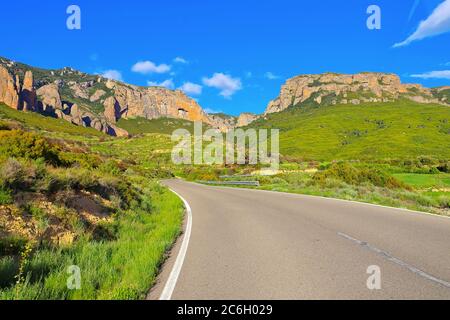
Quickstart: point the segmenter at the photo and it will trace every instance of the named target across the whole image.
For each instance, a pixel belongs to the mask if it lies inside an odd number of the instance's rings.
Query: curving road
[[[385,299],[450,299],[450,219],[403,210],[316,197],[253,190],[212,187],[175,180],[164,182],[188,202],[192,210],[192,228],[186,254],[171,295],[172,299]],[[370,266],[378,266],[381,273],[381,290],[368,290],[367,281],[370,276],[367,271]],[[170,272],[165,271],[163,275],[162,285],[155,292],[162,291]]]

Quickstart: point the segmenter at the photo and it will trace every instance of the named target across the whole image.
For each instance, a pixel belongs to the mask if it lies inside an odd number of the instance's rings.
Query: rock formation
[[[223,132],[226,132],[234,128],[244,127],[248,125],[260,117],[256,115],[251,113],[243,113],[239,115],[239,117],[232,116],[220,113],[218,114],[208,114],[209,120],[210,118],[210,123],[209,123],[212,127],[217,128]]]
[[[35,108],[37,104],[37,97],[36,92],[34,87],[33,74],[30,70],[25,73],[24,79],[23,86],[22,85],[20,96],[21,104],[20,108],[25,111],[34,111]]]
[[[279,97],[270,102],[266,110],[265,114],[273,113],[282,111],[292,106],[300,105],[307,102],[314,103],[318,105],[325,104],[355,104],[377,102],[389,102],[394,101],[402,97],[423,103],[440,103],[441,101],[434,96],[432,90],[416,84],[402,84],[399,77],[393,74],[377,73],[363,73],[352,75],[326,73],[318,75],[301,75],[288,80],[283,86]]]
[[[0,58],[0,102],[18,110],[42,112],[47,115],[63,119],[77,125],[91,127],[111,135],[127,135],[126,131],[117,127],[116,122],[122,118],[142,117],[150,120],[165,117],[204,122],[210,126],[225,132],[233,128],[246,126],[261,117],[247,112],[237,117],[220,114],[207,114],[196,101],[185,95],[182,91],[156,87],[140,87],[106,79],[100,76],[86,74],[68,67],[58,70],[42,70],[34,74],[29,70],[35,70],[25,65]],[[318,75],[301,75],[288,80],[282,87],[280,95],[268,105],[265,114],[283,111],[289,107],[310,104],[318,105],[339,104],[357,104],[374,102],[389,102],[404,98],[423,103],[437,103],[450,105],[450,92],[449,87],[429,89],[413,84],[402,84],[398,76],[384,73],[363,73],[352,75],[326,73]]]
[[[106,93],[104,90],[99,89],[95,91],[95,92],[89,99],[91,102],[95,102],[101,99]]]
[[[243,127],[247,126],[258,119],[260,117],[256,115],[251,113],[242,113],[238,118],[236,126],[239,127]]]
[[[19,90],[17,80],[10,74],[6,68],[0,66],[0,102],[2,102],[14,109],[19,109]]]
[[[202,121],[209,124],[212,122],[196,101],[188,97],[182,92],[177,90],[175,91],[159,87],[140,87],[123,84],[115,81],[110,80],[106,83],[106,87],[114,92],[114,101],[109,98],[104,101],[105,111],[105,115],[109,118],[126,118],[141,117],[149,119],[155,119],[163,117],[169,117],[183,119],[191,121]]]
[[[26,72],[24,76],[23,85],[21,83],[20,78],[18,74],[14,75],[9,72],[6,68],[0,65],[0,101],[14,109],[19,110],[29,111],[33,111],[37,103],[37,99],[33,81],[33,75],[31,71]]]
[[[58,110],[62,111],[63,107],[60,96],[59,92],[59,88],[57,84],[53,83],[42,87],[37,90],[37,95],[41,101],[39,110],[49,114],[55,113]]]
[[[58,85],[54,83],[43,86],[37,90],[37,94],[40,100],[40,105],[39,110],[49,115],[52,115],[58,118],[61,118],[76,125],[87,127],[91,127],[99,131],[115,136],[127,136],[128,134],[125,130],[121,129],[114,125],[115,121],[108,121],[111,119],[97,115],[85,108],[83,108],[76,104],[62,103]]]
[[[110,97],[105,100],[104,105],[105,109],[104,114],[107,120],[111,122],[112,123],[116,123],[116,121],[120,119],[122,115],[128,109],[122,109],[122,108],[119,103],[115,97]]]

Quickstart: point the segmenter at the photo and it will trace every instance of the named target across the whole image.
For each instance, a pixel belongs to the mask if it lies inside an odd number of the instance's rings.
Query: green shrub
[[[442,163],[437,167],[438,171],[446,173],[450,173],[450,161],[449,161],[445,163]]]
[[[74,166],[78,165],[78,166],[83,168],[90,169],[98,168],[102,163],[100,156],[94,154],[79,152],[61,152],[60,157],[64,165],[70,166]]]
[[[119,175],[121,172],[122,174],[123,169],[119,167],[119,164],[115,161],[111,160],[109,160],[99,165],[98,170],[103,173],[111,175]]]
[[[446,196],[444,195],[438,198],[438,201],[439,205],[441,208],[450,209],[450,196]]]
[[[319,172],[314,175],[313,180],[316,184],[322,185],[326,184],[327,180],[336,179],[351,185],[360,185],[366,183],[376,186],[394,189],[401,188],[406,188],[406,186],[398,180],[379,169],[376,169],[364,167],[356,167],[346,162],[340,162],[331,165],[328,169]]]
[[[0,205],[4,205],[11,204],[13,201],[11,194],[11,192],[2,188],[0,188]]]
[[[29,189],[33,185],[35,181],[37,176],[36,167],[31,163],[26,163],[10,158],[5,161],[0,167],[0,178],[4,187],[14,190],[25,190]]]
[[[0,257],[0,288],[5,288],[11,286],[15,281],[14,277],[17,273],[18,269],[18,264],[16,260],[12,257],[11,256],[7,256],[5,257]]]
[[[0,238],[0,256],[16,255],[21,252],[24,248],[27,242],[27,240],[23,238],[16,236],[5,236],[7,237]]]
[[[9,124],[3,121],[0,121],[0,130],[10,130],[10,126],[8,125]]]
[[[46,162],[57,165],[61,163],[61,159],[59,157],[59,151],[57,147],[51,144],[44,138],[36,134],[22,131],[20,130],[14,130],[10,131],[0,131],[0,155],[6,158],[9,157],[16,158],[35,159],[43,158]]]

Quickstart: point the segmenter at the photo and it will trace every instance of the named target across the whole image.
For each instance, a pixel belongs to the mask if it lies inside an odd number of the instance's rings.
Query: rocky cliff
[[[18,75],[13,75],[9,73],[8,69],[0,65],[0,101],[13,108],[17,110],[33,111],[37,103],[36,93],[34,88],[33,81],[33,74],[29,71],[25,73],[24,78],[22,83]]]
[[[0,58],[0,101],[12,108],[19,110],[40,112],[46,115],[61,118],[77,125],[93,128],[111,135],[120,136],[128,135],[126,131],[117,127],[117,122],[121,119],[140,117],[148,119],[155,119],[163,117],[183,119],[191,121],[201,121],[224,132],[234,127],[247,125],[257,117],[250,114],[243,114],[239,117],[224,115],[211,115],[206,113],[197,102],[178,90],[171,90],[160,87],[140,87],[106,79],[100,76],[87,74],[68,67],[57,70],[45,70],[14,62],[4,58]]]
[[[259,117],[259,116],[252,113],[243,113],[238,117],[236,126],[239,127],[243,127],[247,126],[258,119]]]
[[[120,136],[127,135],[126,131],[119,128],[115,123],[122,118],[141,117],[151,119],[166,117],[183,119],[193,121],[202,121],[212,126],[216,123],[203,110],[198,103],[181,92],[158,87],[140,87],[106,79],[100,76],[86,74],[71,68],[65,68],[58,70],[45,70],[10,61],[4,58],[0,58],[0,101],[12,108],[19,110],[40,112],[50,116],[64,119],[74,124],[94,128],[107,134]],[[228,130],[227,126],[217,126],[224,130]]]
[[[105,84],[106,88],[112,91],[112,95],[104,100],[105,115],[110,121],[114,122],[122,118],[126,118],[141,117],[149,119],[155,119],[163,117],[167,117],[183,119],[191,121],[202,121],[211,125],[212,121],[195,100],[188,97],[182,92],[177,90],[175,91],[159,87],[140,87],[129,85],[114,81],[108,80]]]
[[[363,73],[352,75],[329,73],[315,75],[301,75],[288,80],[282,87],[279,97],[270,102],[266,110],[265,114],[280,112],[292,106],[300,106],[303,104],[309,104],[321,105],[330,104],[353,104],[383,102],[389,102],[404,98],[423,103],[432,103],[449,104],[447,98],[439,96],[437,89],[429,89],[417,84],[402,84],[399,77],[393,74],[377,73]]]

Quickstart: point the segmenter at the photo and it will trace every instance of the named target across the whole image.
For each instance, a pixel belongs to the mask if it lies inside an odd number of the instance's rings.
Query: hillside
[[[281,130],[280,137],[281,154],[314,160],[337,160],[341,159],[354,160],[397,159],[414,158],[420,156],[430,156],[440,159],[450,159],[450,107],[436,104],[424,104],[404,99],[395,102],[377,103],[363,103],[356,105],[307,106],[289,108],[282,112],[270,114],[250,125],[255,128],[277,128]]]
[[[210,116],[192,99],[179,90],[171,90],[160,87],[141,87],[107,79],[100,76],[87,74],[68,67],[55,70],[47,70],[16,62],[0,57],[0,101],[15,110],[36,112],[50,117],[62,119],[78,126],[91,127],[112,136],[127,136],[128,132],[116,124],[118,120],[125,119],[144,118],[150,120],[165,118],[170,118],[191,121],[201,121],[211,126],[226,131],[238,123],[245,123],[245,121],[231,121],[225,116]]]
[[[160,266],[168,250],[180,231],[183,215],[182,203],[176,196],[158,184],[156,178],[172,177],[170,171],[162,169],[162,164],[168,163],[167,156],[162,150],[169,149],[170,137],[158,134],[144,135],[135,139],[110,137],[94,129],[74,125],[64,120],[46,117],[35,112],[23,112],[0,104],[0,299],[143,299],[156,278]],[[82,271],[82,290],[70,290],[66,287],[67,267],[76,264]]]
[[[383,73],[364,72],[357,74],[343,74],[329,73],[309,75],[300,75],[290,79],[282,86],[280,94],[277,98],[270,102],[265,111],[265,115],[280,112],[291,107],[314,106],[318,106],[344,104],[358,105],[364,103],[384,103],[393,102],[401,100],[408,100],[421,103],[429,103],[440,104],[449,106],[450,100],[449,87],[434,88],[430,89],[418,84],[402,84],[398,75]]]

